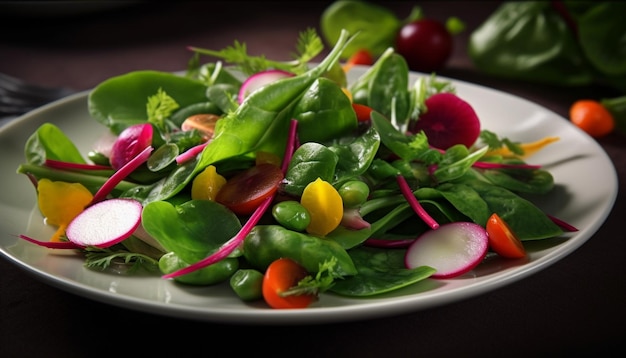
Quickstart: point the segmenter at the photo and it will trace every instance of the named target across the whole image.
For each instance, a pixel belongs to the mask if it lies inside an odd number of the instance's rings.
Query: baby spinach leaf
[[[553,222],[544,212],[531,202],[519,196],[507,189],[479,180],[468,180],[463,182],[476,191],[487,204],[491,212],[496,212],[501,218],[507,222],[512,229],[522,241],[543,239],[556,236],[562,234],[562,229]]]
[[[377,131],[370,127],[366,132],[359,136],[347,138],[335,142],[329,146],[329,149],[337,155],[338,159],[335,171],[335,184],[342,182],[361,175],[366,172],[376,155],[380,146],[380,137]]]
[[[206,92],[207,86],[199,81],[167,72],[145,70],[143,71],[135,71],[108,79],[102,82],[89,93],[88,102],[89,113],[95,120],[111,129],[114,133],[118,134],[125,128],[134,124],[145,123],[148,119],[146,105],[149,97],[154,95],[161,89],[178,103],[181,109],[195,103],[207,101]]]
[[[393,45],[396,35],[402,24],[395,14],[386,7],[364,1],[340,0],[333,3],[321,14],[321,28],[322,34],[326,40],[332,45],[337,42],[341,31],[345,29],[352,33],[359,33],[359,37],[354,42],[348,46],[342,56],[342,58],[347,58],[360,49],[365,48],[369,49],[374,56],[379,56],[384,50]]]
[[[80,152],[73,142],[55,125],[51,123],[43,123],[27,140],[25,146],[25,155],[28,163],[43,165],[47,159],[77,163],[87,163]]]
[[[490,169],[482,171],[482,176],[495,185],[503,187],[518,193],[524,193],[545,194],[554,188],[554,179],[551,173],[545,170],[526,170],[522,169],[516,170],[509,170],[503,169],[497,170]]]
[[[332,151],[324,145],[314,142],[309,142],[303,144],[294,152],[285,176],[285,183],[281,188],[288,193],[297,196],[301,196],[304,189],[308,184],[320,178],[328,182],[332,182],[338,160],[338,156]]]
[[[383,249],[364,247],[358,247],[348,251],[359,273],[358,275],[349,277],[342,280],[336,280],[334,284],[328,291],[341,295],[360,297],[371,296],[399,289],[423,280],[429,277],[437,271],[433,268],[428,266],[423,266],[412,269],[405,268],[404,263],[404,258],[405,250],[397,249]]]
[[[241,228],[241,224],[237,216],[221,204],[207,200],[192,200],[180,205],[174,205],[166,201],[155,201],[144,206],[142,217],[142,224],[147,233],[155,239],[168,251],[174,252],[179,258],[188,263],[193,263],[203,259],[225,242],[234,237]]]
[[[343,92],[337,83],[327,78],[321,77],[315,81],[302,96],[294,109],[293,115],[298,121],[297,131],[300,142],[305,143],[310,141],[319,142],[324,142],[337,137],[345,135],[353,131],[357,128],[357,121],[355,112],[352,107],[350,100]]]

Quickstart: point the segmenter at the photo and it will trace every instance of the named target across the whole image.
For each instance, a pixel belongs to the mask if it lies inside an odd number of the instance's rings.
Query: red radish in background
[[[259,72],[248,77],[243,83],[238,94],[238,102],[241,103],[245,100],[245,98],[256,90],[268,84],[284,78],[291,77],[295,74],[285,71],[276,69],[272,69]]]
[[[151,124],[147,123],[143,123],[130,126],[121,132],[111,148],[110,163],[114,170],[118,170],[131,160],[141,153],[145,149],[152,144],[153,134],[153,128]]]
[[[436,148],[444,150],[456,144],[462,144],[468,147],[472,146],[479,137],[481,128],[480,121],[476,113],[470,104],[463,100],[455,94],[447,92],[443,92],[434,94],[425,100],[426,111],[420,115],[417,121],[411,126],[410,130],[414,133],[423,130],[427,137],[430,145]]]
[[[410,269],[422,266],[428,266],[437,270],[431,277],[440,279],[451,278],[464,274],[476,267],[486,256],[489,246],[489,240],[485,228],[472,222],[455,222],[442,225],[436,229],[427,231],[416,239],[407,249],[405,256],[405,266]]]

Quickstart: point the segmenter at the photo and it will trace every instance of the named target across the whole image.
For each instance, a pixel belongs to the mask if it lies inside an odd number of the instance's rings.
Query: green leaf
[[[241,225],[237,217],[224,206],[213,201],[205,200],[192,200],[177,206],[165,201],[155,201],[144,206],[142,217],[142,224],[147,233],[155,239],[168,251],[175,252],[177,256],[187,263],[193,263],[203,259],[225,242],[232,238],[241,229]]]
[[[414,284],[427,278],[437,271],[434,268],[426,266],[419,267],[412,269],[406,269],[403,262],[405,250],[392,250],[363,247],[359,247],[348,251],[359,273],[359,275],[348,277],[343,280],[337,280],[329,291],[346,296],[353,296],[360,297],[371,296],[388,292],[395,290]]]

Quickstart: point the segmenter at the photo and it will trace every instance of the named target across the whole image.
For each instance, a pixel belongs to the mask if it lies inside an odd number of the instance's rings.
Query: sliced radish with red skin
[[[442,92],[433,95],[426,99],[425,104],[427,109],[412,126],[411,131],[415,133],[423,130],[427,137],[430,145],[436,148],[445,150],[454,145],[458,144],[462,144],[468,147],[474,144],[480,134],[481,126],[480,121],[475,111],[471,105],[453,93]]]
[[[146,148],[152,144],[153,134],[153,128],[151,124],[147,123],[143,123],[130,126],[122,131],[113,144],[109,160],[113,169],[118,170],[144,150]]]
[[[293,73],[282,70],[274,69],[259,72],[248,77],[243,83],[238,94],[238,102],[241,103],[245,100],[246,97],[258,89],[268,84],[284,78],[295,76]]]
[[[66,230],[66,235],[70,242],[82,247],[93,246],[101,248],[109,247],[124,240],[132,235],[139,226],[141,222],[141,215],[143,207],[139,201],[132,199],[117,198],[101,201],[88,207],[71,221]]]
[[[440,279],[456,277],[468,272],[477,266],[485,257],[488,251],[489,243],[487,232],[482,226],[471,222],[454,222],[441,225],[438,229],[428,231],[418,237],[407,249],[405,256],[405,266],[410,269],[422,266],[429,266],[437,270],[431,277]]]

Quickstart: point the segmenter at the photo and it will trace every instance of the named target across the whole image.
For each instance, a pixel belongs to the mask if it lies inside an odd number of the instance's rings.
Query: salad
[[[358,78],[349,84],[345,73],[351,69],[338,61],[345,48],[357,35],[342,31],[334,47],[318,64],[311,61],[324,50],[321,38],[310,28],[299,35],[296,59],[282,62],[247,54],[245,44],[238,43],[219,51],[195,48],[185,75],[154,71],[135,71],[105,80],[89,93],[89,115],[105,127],[102,139],[85,157],[68,137],[52,123],[42,124],[25,143],[26,162],[16,169],[31,180],[38,194],[38,206],[48,225],[58,228],[52,238],[42,239],[19,235],[23,239],[49,248],[73,250],[84,257],[87,269],[133,274],[145,270],[185,285],[215,285],[228,282],[237,298],[246,301],[264,300],[270,308],[307,308],[324,293],[356,297],[372,297],[429,279],[454,278],[470,271],[490,254],[518,260],[525,257],[524,241],[554,238],[577,229],[542,211],[524,196],[548,193],[555,185],[551,174],[537,165],[527,164],[524,159],[558,139],[548,136],[531,143],[519,143],[485,129],[470,104],[456,95],[454,85],[431,74],[409,84],[409,70],[404,58],[389,48]],[[219,58],[214,62],[200,63],[202,54]]]

